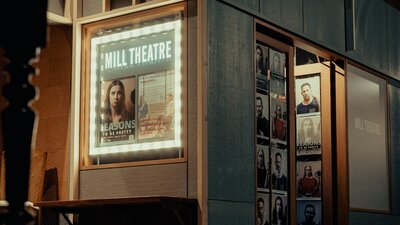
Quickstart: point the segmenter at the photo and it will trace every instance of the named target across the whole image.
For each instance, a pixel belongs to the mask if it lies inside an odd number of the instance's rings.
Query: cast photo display
[[[320,73],[309,74],[296,77],[295,83],[296,103],[296,170],[297,182],[296,186],[297,198],[297,225],[321,225],[322,180],[322,173],[321,162],[322,158],[321,143],[321,106],[320,99],[321,95],[320,84]]]
[[[270,179],[269,158],[269,146],[257,145],[256,157],[257,159],[257,189],[260,191],[268,192],[270,187]]]
[[[297,161],[297,166],[296,171],[297,177],[297,192],[298,200],[303,198],[308,199],[313,198],[311,199],[316,199],[320,200],[321,194],[321,174],[322,176],[321,169],[321,161]]]
[[[288,117],[287,112],[286,103],[285,99],[280,99],[272,97],[271,100],[272,125],[272,139],[276,139],[280,141],[282,141],[286,143],[287,137],[287,129]]]
[[[270,130],[269,109],[269,96],[267,95],[257,93],[255,102],[256,108],[256,114],[257,122],[256,126],[257,132],[257,137],[261,138],[266,139],[270,137]]]
[[[270,83],[270,90],[272,94],[286,97],[286,57],[284,53],[281,53],[272,49],[269,49],[269,53]]]
[[[274,192],[279,193],[286,194],[288,190],[288,183],[287,164],[287,151],[285,150],[274,147],[271,147],[271,160],[272,158],[271,167],[272,172],[271,177],[271,187]]]
[[[269,225],[271,224],[282,225],[287,225],[287,193],[289,184],[288,179],[287,126],[288,120],[286,96],[286,54],[275,50],[257,41],[254,51],[255,79],[255,117],[256,137],[257,143],[255,151],[256,167],[256,197],[257,201],[256,206],[256,225]]]
[[[302,114],[312,113],[316,113],[320,112],[320,74],[311,74],[303,76],[299,77],[296,77],[295,85],[296,87],[296,111],[297,115]]]
[[[256,88],[263,91],[268,92],[269,90],[269,86],[268,75],[267,71],[268,71],[267,67],[268,63],[268,50],[269,48],[260,44],[256,44],[255,55],[255,62],[256,82]]]
[[[270,199],[270,195],[268,194],[261,193],[257,193],[256,200],[256,225],[270,225],[270,213],[269,215],[270,209],[269,205]]]
[[[287,213],[288,215],[287,197],[283,195],[273,194],[272,197],[272,204],[271,223],[273,225],[286,225],[288,221],[288,218]]]

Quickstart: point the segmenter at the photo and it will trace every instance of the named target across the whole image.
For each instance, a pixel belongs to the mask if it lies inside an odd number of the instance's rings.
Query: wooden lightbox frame
[[[80,118],[80,169],[92,169],[142,165],[187,162],[187,8],[186,3],[178,3],[167,6],[104,20],[82,25],[82,60],[81,77]],[[175,158],[159,158],[139,161],[111,163],[107,164],[93,165],[89,155],[89,143],[90,133],[89,129],[90,125],[90,110],[91,60],[91,36],[96,30],[103,29],[116,28],[125,25],[136,25],[148,21],[152,21],[162,17],[180,14],[181,28],[180,64],[181,76],[180,84],[181,91],[180,95],[181,100],[180,121],[180,139],[181,147],[164,148],[167,150],[172,149],[178,150],[180,156]],[[152,150],[162,151],[163,148],[152,148]],[[147,25],[141,25],[141,29]],[[135,76],[140,75],[135,73]],[[139,105],[137,100],[136,105]]]

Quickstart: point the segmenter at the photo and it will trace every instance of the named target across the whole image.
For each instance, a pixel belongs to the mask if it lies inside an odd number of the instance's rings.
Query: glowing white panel
[[[182,104],[181,95],[182,91],[181,82],[182,78],[181,69],[181,20],[174,21],[145,27],[104,36],[96,37],[91,40],[91,69],[90,80],[91,84],[90,91],[90,101],[89,132],[89,155],[100,155],[112,153],[130,152],[134,151],[156,149],[181,147],[181,121],[182,117],[181,112]],[[173,140],[157,141],[137,143],[137,136],[136,141],[130,144],[125,144],[109,146],[102,146],[100,147],[96,145],[97,136],[99,132],[95,130],[99,120],[100,114],[96,111],[101,103],[99,101],[97,91],[98,91],[99,77],[99,73],[100,69],[97,63],[100,56],[97,46],[128,39],[136,38],[162,32],[165,31],[174,31],[175,47],[174,51],[175,59],[174,64],[175,78],[174,97],[175,105],[174,136]],[[136,126],[138,124],[136,120]]]

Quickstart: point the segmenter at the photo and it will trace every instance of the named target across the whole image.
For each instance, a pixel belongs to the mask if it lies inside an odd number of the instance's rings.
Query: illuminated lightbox
[[[110,153],[117,153],[144,150],[181,147],[181,58],[181,19],[160,24],[110,33],[104,32],[100,35],[91,39],[90,105],[89,112],[89,155],[102,155]]]

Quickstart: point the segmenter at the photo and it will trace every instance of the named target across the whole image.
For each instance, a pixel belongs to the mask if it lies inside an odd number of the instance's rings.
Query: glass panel
[[[124,7],[131,6],[132,4],[132,0],[110,0],[110,4],[111,10],[112,10]]]
[[[351,65],[348,65],[347,78],[348,124],[349,184],[350,207],[354,209],[365,209],[372,210],[389,211],[389,182],[387,134],[387,107],[386,84],[385,80],[366,72]]]
[[[64,16],[64,12],[65,0],[51,0],[49,1],[48,2],[48,11],[61,16]]]
[[[92,15],[103,12],[102,11],[102,0],[82,0],[82,15],[83,17]]]
[[[109,27],[104,25],[91,32],[90,45],[91,55],[90,72],[89,145],[89,154],[94,164],[174,158],[183,158],[182,151],[181,129],[182,115],[181,59],[181,18],[179,13],[149,20],[142,20],[138,23],[128,21]]]

